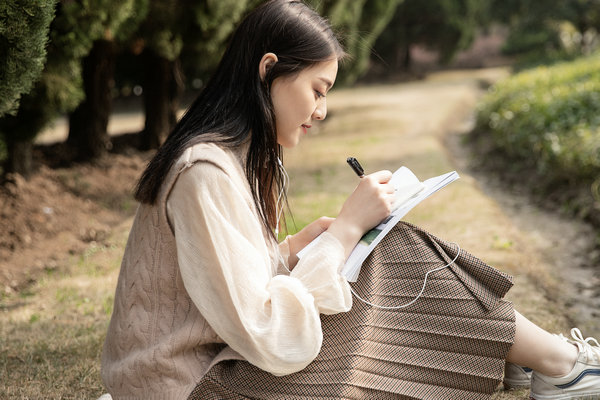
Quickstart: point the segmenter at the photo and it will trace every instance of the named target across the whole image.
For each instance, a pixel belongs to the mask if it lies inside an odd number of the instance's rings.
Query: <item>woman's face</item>
[[[296,146],[301,136],[306,134],[311,127],[313,120],[323,120],[326,116],[327,111],[326,100],[326,95],[335,81],[339,63],[335,60],[321,62],[303,70],[295,76],[276,78],[273,82],[271,88],[271,97],[274,109],[276,123],[277,141],[281,146],[288,148]]]

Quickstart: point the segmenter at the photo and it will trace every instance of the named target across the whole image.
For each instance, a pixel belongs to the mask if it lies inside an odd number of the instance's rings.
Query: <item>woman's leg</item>
[[[578,355],[578,348],[560,338],[549,333],[533,323],[515,310],[516,320],[516,330],[514,343],[510,349],[506,360],[515,364],[529,367],[547,376],[557,377],[566,375],[572,370]]]

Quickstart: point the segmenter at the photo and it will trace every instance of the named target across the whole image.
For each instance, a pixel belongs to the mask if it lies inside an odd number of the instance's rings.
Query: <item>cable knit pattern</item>
[[[156,205],[139,205],[126,247],[115,295],[114,308],[102,354],[102,379],[114,399],[185,399],[213,363],[223,359],[254,358],[258,367],[263,363],[275,373],[290,373],[289,366],[279,366],[262,358],[269,350],[282,359],[287,355],[271,340],[277,333],[248,329],[249,338],[238,331],[231,332],[231,327],[240,322],[242,328],[252,327],[253,320],[263,325],[265,310],[273,310],[275,326],[290,325],[296,327],[291,336],[288,331],[280,344],[291,345],[296,353],[295,370],[303,367],[317,355],[322,341],[318,312],[333,313],[348,310],[352,304],[348,284],[337,272],[343,261],[343,249],[336,239],[326,234],[322,246],[306,256],[288,276],[276,276],[281,258],[277,247],[261,226],[243,170],[241,150],[225,150],[210,144],[200,144],[187,149],[174,166],[163,184]],[[200,164],[222,168],[232,180],[231,187],[240,188],[238,207],[215,204],[221,213],[249,220],[250,231],[233,231],[229,237],[225,228],[218,232],[214,247],[197,237],[178,236],[180,226],[197,226],[199,221],[189,225],[189,218],[199,217],[186,208],[173,219],[169,213],[168,200],[172,192],[177,199],[188,196],[185,190],[176,196],[174,188],[196,187],[181,173],[197,169],[191,167]],[[216,292],[223,299],[215,301],[215,293],[210,293],[205,282],[196,282],[201,274],[189,275],[193,273],[214,274],[208,279],[224,278],[214,284],[232,288],[231,293],[221,296],[222,290]],[[249,280],[238,274],[249,273],[252,279],[264,276],[265,288],[235,290],[239,284]],[[259,296],[272,292],[265,309],[255,308],[257,300],[246,296]],[[222,329],[222,336],[241,356],[231,349],[204,318]],[[212,213],[211,198],[198,204]],[[254,267],[246,271],[238,266],[242,261]],[[242,258],[234,258],[239,249],[247,249]],[[225,190],[220,182],[212,191]],[[188,242],[196,245],[188,250]],[[228,324],[228,317],[234,325]]]
[[[214,343],[219,341],[185,293],[173,252],[166,249],[173,239],[161,232],[157,208],[141,206],[129,239],[115,296],[114,310],[104,348],[102,375],[107,388],[114,398],[153,398],[153,394],[162,393],[164,389],[174,382],[187,384],[180,389],[183,393],[174,393],[174,398],[183,397],[204,373],[215,354]],[[190,353],[187,348],[190,342],[198,344],[197,351]],[[203,351],[199,351],[204,344],[210,345]]]
[[[193,303],[185,290],[177,262],[175,240],[166,215],[166,199],[181,170],[190,162],[191,151],[186,151],[169,174],[163,185],[156,206],[140,205],[133,223],[123,259],[115,296],[114,309],[103,350],[102,363],[102,379],[114,399],[144,399],[185,398],[204,374],[217,354],[225,345],[208,324]]]

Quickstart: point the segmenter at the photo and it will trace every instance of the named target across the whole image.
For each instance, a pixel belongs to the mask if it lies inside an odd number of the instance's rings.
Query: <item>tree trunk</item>
[[[411,53],[411,45],[413,41],[411,33],[411,25],[407,21],[403,20],[401,23],[404,31],[402,40],[399,41],[399,44],[396,48],[396,57],[395,64],[396,70],[409,71],[411,67],[412,62]]]
[[[412,62],[411,55],[411,47],[409,43],[408,42],[405,48],[402,63],[402,67],[405,71],[409,71],[411,67]]]
[[[12,141],[8,140],[6,144],[8,152],[8,157],[5,164],[5,169],[4,173],[17,173],[26,178],[30,176],[33,170],[33,159],[32,155],[33,151],[33,140],[19,141]]]
[[[113,41],[103,40],[95,41],[90,53],[83,61],[82,70],[83,82],[86,98],[70,115],[69,124],[69,134],[67,143],[73,151],[76,159],[83,160],[96,158],[105,153],[110,146],[110,140],[107,130],[108,123],[112,107],[112,89],[114,85],[114,73],[116,53]]]
[[[141,133],[140,142],[140,148],[145,150],[158,148],[164,141],[176,122],[180,96],[183,90],[183,85],[179,60],[171,61],[158,55],[149,49],[145,51],[146,77],[144,87],[145,127]]]

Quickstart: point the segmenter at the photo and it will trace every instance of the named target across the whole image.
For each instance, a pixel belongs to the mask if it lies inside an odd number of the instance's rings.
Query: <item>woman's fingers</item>
[[[382,170],[362,177],[357,187],[344,204],[337,218],[331,225],[330,231],[343,243],[344,247],[352,248],[363,234],[389,216],[395,198],[393,185],[388,184],[393,174],[389,171]]]
[[[386,170],[382,170],[368,175],[364,178],[367,182],[372,188],[375,193],[375,199],[380,201],[387,205],[389,209],[388,211],[391,211],[391,207],[395,199],[395,189],[393,185],[389,183],[392,176],[391,172]]]
[[[392,175],[390,171],[383,170],[368,175],[362,178],[354,193],[350,197],[347,202],[347,207],[348,211],[352,210],[358,224],[365,229],[369,229],[376,225],[390,214],[393,201],[394,188],[389,182]]]
[[[392,177],[392,175],[391,171],[387,170],[381,170],[376,172],[375,172],[365,176],[363,179],[371,179],[377,182],[378,183],[385,183],[389,182]]]

